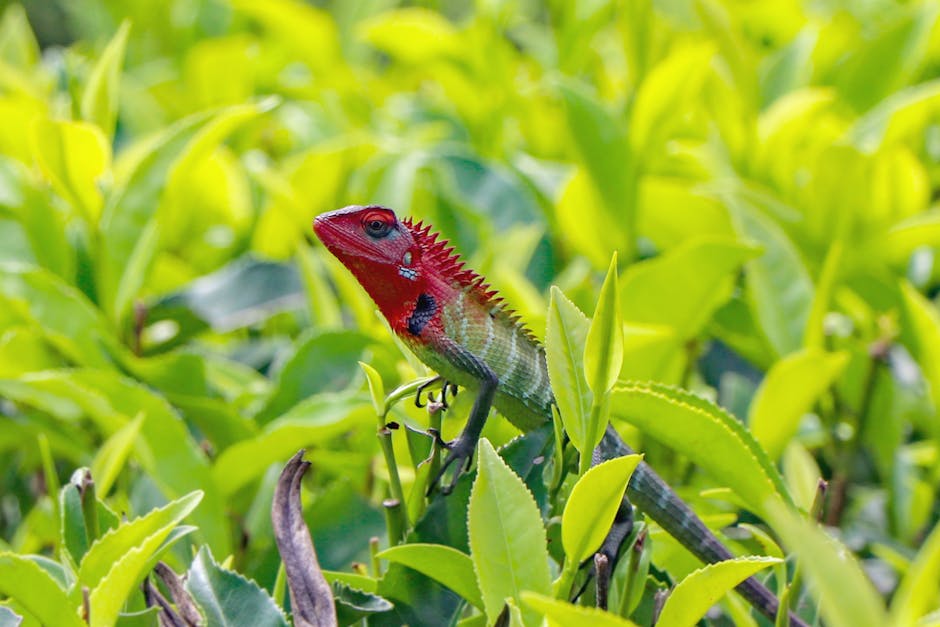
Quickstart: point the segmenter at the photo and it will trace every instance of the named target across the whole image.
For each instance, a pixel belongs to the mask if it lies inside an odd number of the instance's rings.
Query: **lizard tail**
[[[627,496],[640,510],[646,513],[704,563],[714,563],[730,559],[734,557],[701,520],[674,492],[662,478],[645,462],[641,462],[634,472],[628,485]],[[780,602],[771,591],[754,577],[750,577],[735,588],[743,596],[760,612],[771,620],[775,620]],[[607,459],[635,453],[609,425],[607,431],[595,454]],[[792,612],[788,612],[791,627],[807,627],[806,623]]]

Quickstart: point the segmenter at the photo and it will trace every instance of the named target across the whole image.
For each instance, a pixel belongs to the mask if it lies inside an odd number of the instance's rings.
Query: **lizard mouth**
[[[336,223],[335,219],[337,212],[328,212],[315,217],[313,224],[313,230],[317,237],[332,254],[341,259],[360,258],[376,262],[384,262],[384,256],[375,244],[362,237],[350,232],[344,225]]]

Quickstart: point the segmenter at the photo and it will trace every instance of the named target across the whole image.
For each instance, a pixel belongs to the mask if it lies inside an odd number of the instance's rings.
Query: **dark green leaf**
[[[224,625],[230,627],[288,627],[287,619],[268,594],[254,582],[233,571],[221,568],[214,560],[208,547],[203,547],[198,553],[188,572],[185,585],[200,609],[206,617],[209,625]]]

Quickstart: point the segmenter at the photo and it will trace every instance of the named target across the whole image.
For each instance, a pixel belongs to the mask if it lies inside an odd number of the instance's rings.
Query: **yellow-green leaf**
[[[780,558],[751,556],[735,558],[706,566],[693,572],[686,577],[672,590],[663,608],[657,623],[657,627],[683,627],[695,625],[713,605],[737,585],[752,575],[769,566],[783,562]]]
[[[360,361],[359,366],[365,374],[368,384],[373,407],[377,416],[384,416],[386,412],[384,385],[380,374],[371,366]]]
[[[96,490],[101,499],[106,496],[124,465],[132,449],[146,417],[145,413],[139,412],[136,417],[109,437],[99,449],[91,465],[92,476],[95,478]]]
[[[83,122],[60,120],[39,119],[34,124],[32,136],[32,150],[38,166],[57,193],[71,203],[79,213],[91,224],[96,224],[102,209],[103,198],[99,186],[99,180],[110,167],[111,151],[106,138],[97,126]]]
[[[902,281],[901,290],[905,316],[905,336],[909,336],[911,345],[908,347],[914,355],[920,366],[935,408],[940,408],[940,314],[935,306],[906,281]]]
[[[534,499],[522,480],[504,463],[488,440],[483,438],[478,448],[478,473],[471,492],[468,517],[469,539],[471,554],[488,622],[492,623],[501,612],[508,597],[519,602],[521,593],[526,590],[550,594],[551,586],[545,532],[539,511]],[[539,625],[539,617],[534,611],[523,611],[525,624],[531,627]]]
[[[911,565],[894,594],[890,608],[891,624],[897,627],[918,624],[918,619],[935,607],[940,576],[940,524],[936,524],[933,530],[921,546]]]
[[[616,251],[612,257],[608,271],[600,292],[594,315],[586,337],[584,349],[584,369],[587,382],[595,396],[602,396],[612,388],[617,379],[623,359],[623,335],[619,299],[617,293],[618,274],[617,269],[617,256]]]
[[[636,627],[635,623],[629,620],[596,608],[577,606],[570,603],[533,592],[523,592],[522,597],[523,604],[543,615],[548,622],[549,627],[572,627],[578,625],[590,625],[594,627]]]
[[[456,28],[440,13],[421,7],[412,7],[387,11],[363,21],[357,28],[359,36],[370,44],[386,52],[394,58],[407,63],[429,62],[441,57],[459,54],[461,43]]]
[[[78,584],[94,589],[108,574],[119,560],[133,548],[142,546],[149,537],[162,531],[168,533],[194,509],[202,499],[203,493],[197,491],[176,500],[159,509],[155,509],[145,515],[128,522],[123,523],[94,542],[82,559],[77,575]]]
[[[70,602],[65,592],[53,578],[35,562],[25,557],[9,553],[0,553],[0,596],[13,598],[19,606],[27,611],[42,625],[69,627],[85,627],[85,623],[78,618],[78,604]]]
[[[95,123],[108,137],[113,136],[118,103],[121,67],[123,63],[125,50],[130,29],[130,21],[124,21],[105,48],[93,69],[83,92],[81,102],[81,113],[84,120]]]
[[[573,488],[565,507],[562,518],[562,542],[567,560],[574,564],[579,564],[597,551],[610,529],[620,505],[630,477],[642,458],[640,455],[630,455],[606,461],[589,469],[577,482]]]
[[[820,613],[830,627],[876,627],[888,624],[884,606],[879,594],[865,575],[860,565],[849,549],[827,534],[817,525],[803,518],[784,505],[768,502],[767,508],[772,526],[782,539],[787,549],[797,555],[809,582],[808,589],[820,604]]]
[[[590,324],[587,318],[558,288],[553,286],[551,292],[546,331],[546,360],[552,388],[565,430],[577,450],[584,452],[588,437],[587,430],[590,411],[593,396],[584,375],[584,346]]]
[[[617,385],[611,394],[610,405],[611,416],[625,420],[646,434],[687,456],[723,484],[729,487],[756,513],[763,514],[767,500],[791,503],[790,497],[780,475],[758,443],[739,421],[717,406],[691,393],[656,383],[629,382]]]
[[[818,348],[806,348],[790,355],[777,362],[766,375],[751,403],[748,421],[753,434],[773,460],[778,458],[790,440],[796,433],[802,416],[810,411],[819,398],[841,374],[848,362],[848,355],[844,353],[828,353]]]
[[[430,544],[414,543],[391,547],[377,554],[376,557],[407,566],[428,576],[454,591],[476,608],[483,610],[484,606],[477,583],[472,559],[467,555],[449,546]]]

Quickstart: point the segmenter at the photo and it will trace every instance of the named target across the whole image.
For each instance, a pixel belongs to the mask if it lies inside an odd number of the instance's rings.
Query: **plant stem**
[[[374,578],[378,578],[382,576],[381,567],[381,563],[377,555],[379,551],[379,537],[371,537],[369,543],[369,550],[372,569],[372,575]]]
[[[398,545],[404,538],[405,528],[402,524],[406,517],[401,501],[394,499],[385,499],[382,504],[385,511],[387,528],[389,537],[389,543],[392,547]]]
[[[595,397],[592,403],[587,432],[588,439],[585,443],[585,450],[581,452],[579,463],[579,476],[583,476],[592,465],[593,459],[593,451],[599,442],[602,418],[604,405],[606,404],[607,395],[606,393],[600,401]]]
[[[401,505],[405,501],[394,451],[391,430],[384,423],[384,416],[379,416],[380,427],[378,433],[379,440],[385,459],[389,476],[389,489],[392,499],[399,505],[395,510],[397,519],[395,526],[399,533],[391,533],[393,528],[389,527],[389,538],[390,544],[395,545],[403,537],[402,530],[407,529],[408,525],[407,511]]]

